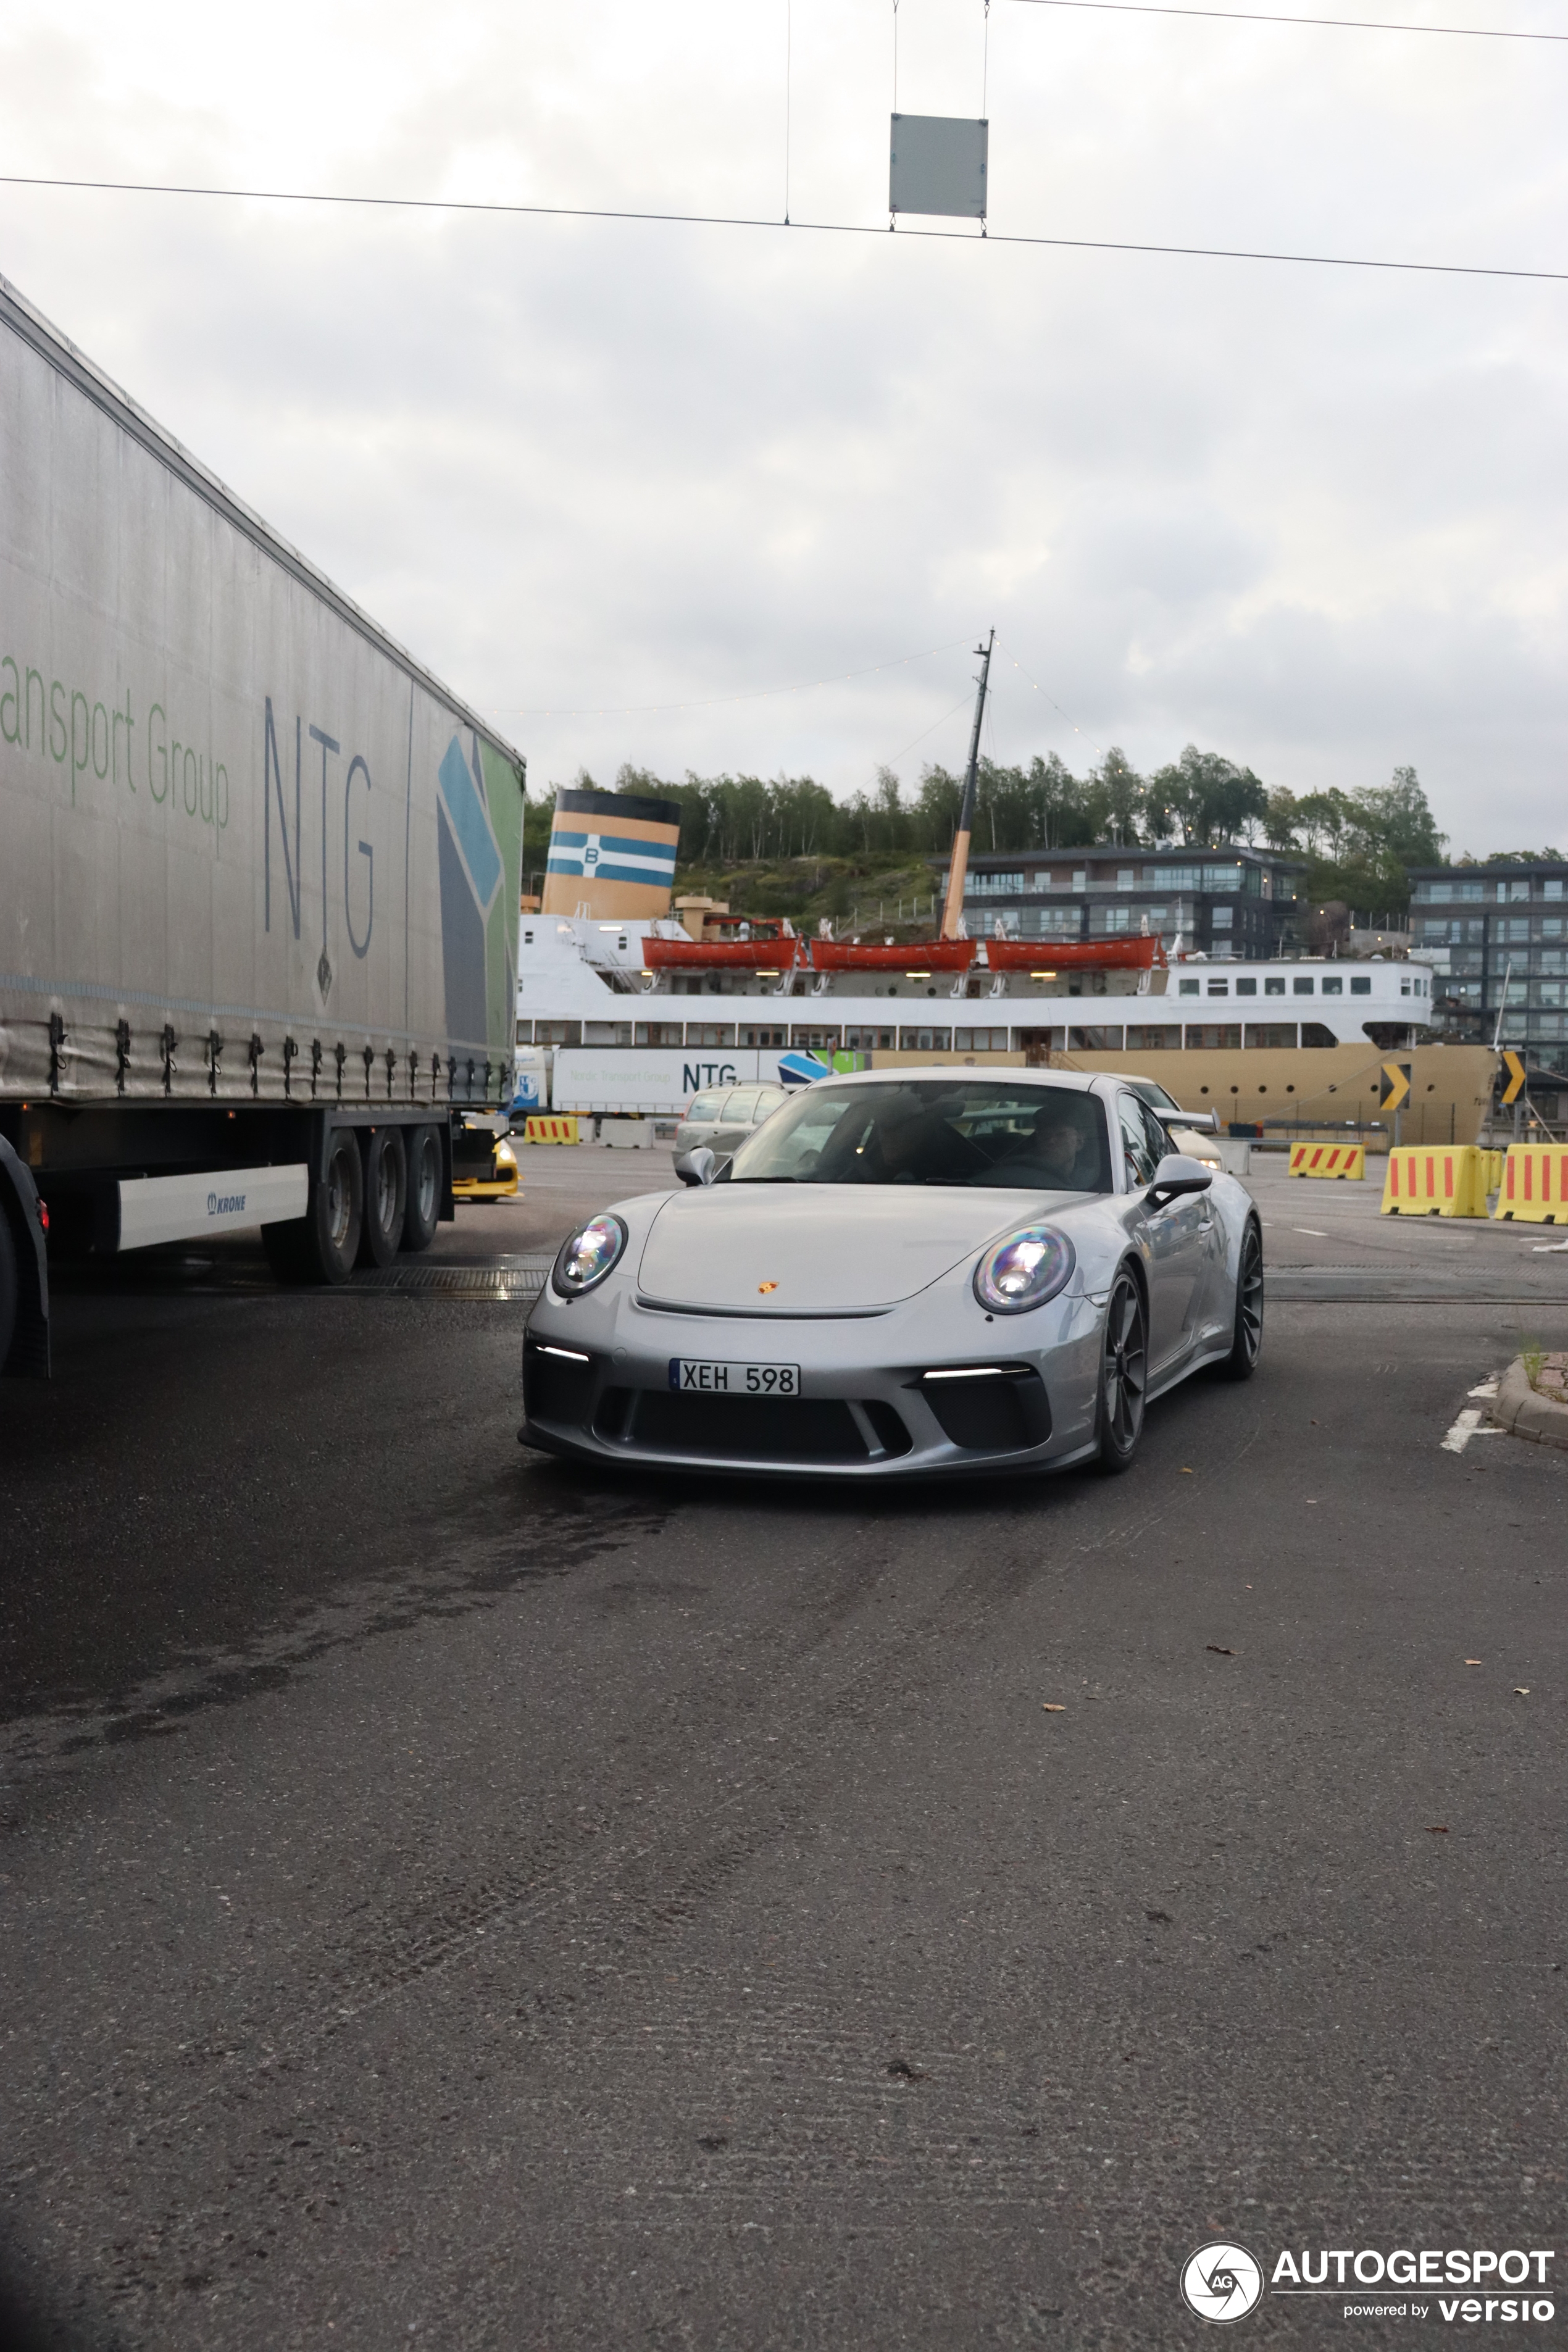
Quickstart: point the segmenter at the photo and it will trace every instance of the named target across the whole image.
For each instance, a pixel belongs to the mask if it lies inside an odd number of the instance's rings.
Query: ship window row
[[[938,1052],[962,1055],[1048,1051],[1137,1053],[1192,1049],[1327,1047],[1339,1042],[1333,1030],[1320,1023],[1225,1023],[1159,1022],[1017,1026],[932,1024],[827,1026],[773,1024],[684,1024],[621,1023],[518,1022],[518,1045],[655,1047],[675,1050],[794,1049],[824,1053]]]
[[[1258,977],[1180,977],[1177,984],[1179,996],[1220,998],[1234,994],[1237,997],[1256,997],[1260,992]],[[1289,993],[1306,997],[1319,992],[1326,997],[1342,996],[1347,992],[1345,975],[1295,975],[1289,981]],[[1407,971],[1401,974],[1399,992],[1404,996],[1424,996],[1430,992],[1426,975]],[[1263,976],[1261,992],[1267,996],[1282,996],[1288,992],[1285,975]],[[1371,975],[1350,975],[1349,994],[1365,996],[1372,993]]]

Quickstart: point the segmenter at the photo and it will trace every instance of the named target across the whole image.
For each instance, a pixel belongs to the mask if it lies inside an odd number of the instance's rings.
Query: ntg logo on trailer
[[[454,734],[439,764],[437,811],[439,878],[447,1027],[453,1037],[483,1046],[488,1038],[487,926],[503,876],[503,864],[484,789],[483,773],[476,741],[471,766],[458,737]]]

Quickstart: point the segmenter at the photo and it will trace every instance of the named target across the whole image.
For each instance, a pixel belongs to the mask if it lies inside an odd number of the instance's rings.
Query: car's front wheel
[[[1249,1219],[1244,1233],[1239,1256],[1232,1350],[1218,1368],[1222,1378],[1238,1381],[1249,1379],[1256,1369],[1261,1351],[1264,1300],[1263,1249],[1258,1223]]]
[[[1105,1472],[1117,1474],[1130,1467],[1142,1431],[1147,1381],[1147,1317],[1141,1288],[1131,1273],[1124,1267],[1113,1285],[1103,1329],[1097,1418],[1097,1465]]]

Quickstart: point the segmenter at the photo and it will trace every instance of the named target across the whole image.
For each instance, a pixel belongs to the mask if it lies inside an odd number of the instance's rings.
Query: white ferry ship
[[[542,906],[521,919],[518,971],[519,1109],[679,1117],[696,1095],[723,1086],[804,1084],[835,1066],[1046,1062],[1147,1072],[1190,1108],[1206,1105],[1235,1119],[1341,1123],[1374,1113],[1381,1058],[1418,1048],[1452,1065],[1415,1088],[1446,1135],[1462,1128],[1478,1082],[1465,1049],[1425,1045],[1433,1018],[1431,971],[1408,961],[1170,959],[1152,935],[1065,942],[939,938],[914,944],[798,935],[786,921],[670,912],[679,811],[673,804],[619,793],[561,793]]]

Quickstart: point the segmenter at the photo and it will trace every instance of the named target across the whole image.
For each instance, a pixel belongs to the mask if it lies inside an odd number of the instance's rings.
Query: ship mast
[[[968,858],[976,797],[979,748],[994,629],[991,629],[986,646],[974,648],[983,665],[977,682],[977,697],[958,826],[954,840],[940,938],[950,940],[959,938],[966,879]]]

